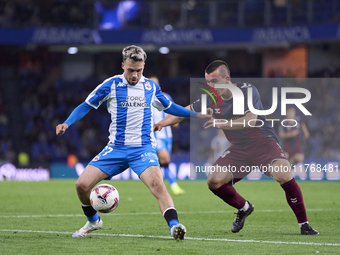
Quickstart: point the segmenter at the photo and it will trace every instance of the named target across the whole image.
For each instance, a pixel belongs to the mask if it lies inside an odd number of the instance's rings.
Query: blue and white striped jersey
[[[107,79],[93,90],[86,99],[85,102],[96,109],[105,101],[107,109],[111,116],[111,123],[109,129],[109,137],[110,143],[117,145],[129,145],[134,146],[151,145],[156,148],[156,141],[154,135],[153,128],[152,105],[161,111],[168,109],[172,103],[168,98],[163,95],[159,86],[157,83],[142,76],[138,83],[135,86],[129,85],[122,73],[120,74]]]
[[[167,127],[163,127],[161,131],[156,131],[155,134],[156,139],[172,138],[172,133],[171,126],[165,126]],[[167,116],[167,115],[168,114],[163,111],[158,111],[154,106],[152,109],[153,113],[153,117],[154,123],[157,123]],[[170,95],[166,93],[163,93],[169,100],[173,102],[173,101]]]

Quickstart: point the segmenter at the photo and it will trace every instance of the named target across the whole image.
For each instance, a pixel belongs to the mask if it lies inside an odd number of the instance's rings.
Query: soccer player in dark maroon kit
[[[230,79],[230,73],[228,65],[224,61],[216,60],[207,66],[205,73],[205,78],[208,85],[215,89],[221,99],[222,103],[216,106],[209,97],[207,101],[207,106],[213,110],[213,117],[203,125],[205,129],[212,127],[223,130],[231,145],[214,164],[215,168],[214,172],[209,172],[207,183],[209,188],[215,195],[219,197],[226,203],[239,210],[231,228],[233,233],[237,233],[243,228],[246,217],[250,215],[254,210],[254,205],[247,201],[234,189],[234,184],[242,179],[251,172],[252,166],[258,166],[266,174],[274,178],[281,186],[286,194],[287,201],[294,213],[300,226],[301,234],[306,235],[319,235],[318,231],[314,230],[308,223],[306,211],[301,190],[292,175],[290,169],[290,165],[279,144],[278,138],[269,122],[262,116],[254,114],[248,109],[247,90],[250,86],[252,90],[253,107],[258,110],[263,110],[263,108],[258,91],[252,84],[246,83],[232,83]],[[233,116],[233,96],[231,92],[228,88],[217,88],[216,84],[224,84],[237,86],[242,91],[245,98],[245,111],[243,116]],[[154,124],[154,130],[160,130],[162,127],[175,124],[184,119],[184,118],[169,115],[158,123]],[[201,99],[186,107],[198,112],[201,112]],[[231,166],[233,171],[218,171],[216,166],[225,167]]]
[[[287,121],[288,126],[284,127],[280,127],[279,133],[279,137],[282,141],[283,149],[292,166],[300,162],[304,162],[304,154],[302,148],[300,137],[301,130],[304,135],[304,139],[308,139],[310,135],[305,123],[301,122],[300,117],[296,116],[296,112],[294,107],[288,107],[286,117],[291,121]]]

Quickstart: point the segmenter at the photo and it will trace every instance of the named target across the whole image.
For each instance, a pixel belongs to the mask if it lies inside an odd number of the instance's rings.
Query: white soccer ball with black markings
[[[101,184],[97,186],[91,191],[90,198],[91,204],[94,209],[99,212],[104,213],[108,213],[116,209],[119,203],[119,194],[117,189],[113,186],[109,184]]]

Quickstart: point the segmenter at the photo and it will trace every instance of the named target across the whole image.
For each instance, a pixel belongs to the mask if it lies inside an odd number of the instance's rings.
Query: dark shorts
[[[280,159],[287,160],[287,159],[283,151],[277,141],[273,139],[267,139],[260,142],[251,144],[251,145],[245,147],[241,147],[236,145],[231,145],[221,156],[214,164],[216,171],[227,171],[232,173],[232,183],[235,183],[241,180],[245,177],[252,171],[257,169],[261,171],[268,176],[270,176],[270,167],[274,161]],[[217,167],[219,166],[224,167],[224,169]]]

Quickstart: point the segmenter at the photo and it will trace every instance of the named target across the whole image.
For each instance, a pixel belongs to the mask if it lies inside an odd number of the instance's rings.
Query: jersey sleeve
[[[155,83],[155,88],[156,92],[155,93],[155,97],[156,97],[152,105],[160,111],[163,111],[167,109],[171,106],[172,102],[162,93],[160,88],[157,83],[156,85]]]
[[[92,108],[92,107],[85,102],[83,102],[83,103],[76,107],[72,112],[65,122],[66,124],[67,122],[68,126],[72,125],[72,124],[85,116]]]
[[[109,98],[111,90],[111,86],[113,82],[112,80],[105,80],[102,84],[98,85],[88,96],[85,101],[85,102],[91,106],[96,109],[105,101]]]
[[[201,99],[199,99],[197,100],[190,105],[191,110],[195,112],[200,112],[201,110],[201,104],[202,106],[201,101]]]
[[[193,118],[197,118],[197,113],[193,111],[190,111],[190,110],[183,107],[174,103],[172,103],[168,109],[164,110],[166,113],[180,117],[185,117],[189,118],[189,117]]]
[[[263,107],[261,101],[260,95],[256,87],[255,86],[251,86],[252,90],[252,95],[253,107],[258,110],[263,110]],[[246,90],[244,94],[246,97],[244,101],[244,104],[245,114],[251,110],[249,110],[248,101],[248,94]]]
[[[166,93],[162,93],[172,102],[174,102],[174,101],[170,95]]]
[[[163,112],[157,109],[159,108],[156,108],[153,104],[152,106],[154,107],[151,107],[153,114],[154,118],[158,112]],[[163,93],[165,97],[166,96],[171,102],[174,102],[172,98],[169,94],[165,93]],[[157,101],[156,104],[161,104],[159,100],[156,98],[155,100]]]

